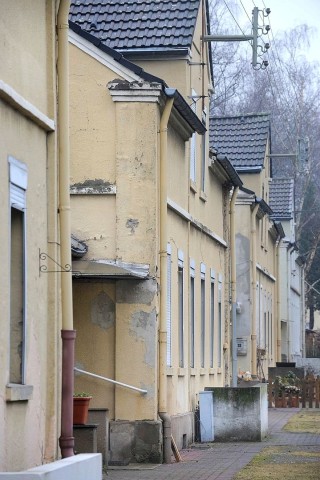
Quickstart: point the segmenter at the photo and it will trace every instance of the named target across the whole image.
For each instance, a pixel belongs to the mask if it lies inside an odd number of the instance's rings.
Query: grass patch
[[[319,480],[320,458],[319,448],[304,446],[300,448],[288,446],[267,447],[254,457],[251,462],[238,473],[233,480],[293,480]]]
[[[305,410],[298,413],[291,417],[287,424],[285,425],[284,430],[291,432],[320,434],[320,411],[305,411]]]

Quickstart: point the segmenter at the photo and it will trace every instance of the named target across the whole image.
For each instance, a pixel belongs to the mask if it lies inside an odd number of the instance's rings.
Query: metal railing
[[[117,385],[145,394],[147,393],[147,390],[141,389],[127,384],[110,379],[84,370],[74,367],[74,371],[103,380],[111,383]]]

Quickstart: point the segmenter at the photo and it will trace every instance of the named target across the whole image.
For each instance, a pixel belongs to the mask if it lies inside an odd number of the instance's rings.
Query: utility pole
[[[234,42],[247,41],[251,42],[252,50],[252,65],[254,69],[265,69],[268,65],[268,61],[263,59],[263,54],[267,52],[270,47],[269,43],[263,43],[263,45],[260,45],[258,40],[264,35],[269,33],[270,26],[264,24],[264,20],[271,12],[270,8],[267,8],[260,11],[258,7],[254,7],[252,14],[252,35],[246,35],[243,34],[239,35],[207,35],[203,36],[203,41],[208,42],[212,41],[215,42]],[[259,11],[262,15],[263,25],[259,25]]]

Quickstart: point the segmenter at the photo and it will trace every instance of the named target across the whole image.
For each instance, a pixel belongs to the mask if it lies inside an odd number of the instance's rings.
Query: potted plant
[[[84,392],[77,392],[79,393],[74,393],[73,398],[73,424],[76,425],[83,425],[87,423],[88,418],[88,414],[89,404],[92,397],[90,393]]]

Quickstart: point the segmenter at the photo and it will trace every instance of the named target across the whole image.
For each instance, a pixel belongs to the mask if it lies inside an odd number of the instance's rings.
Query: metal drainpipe
[[[259,204],[256,204],[251,214],[251,225],[252,247],[252,314],[251,337],[251,372],[253,376],[257,376],[257,345],[256,322],[256,266],[256,239],[256,215],[259,208]]]
[[[280,278],[279,280],[280,266],[279,264],[280,260],[280,240],[281,242],[280,236],[277,240],[276,247],[276,277],[277,281],[276,290],[277,299],[276,297],[277,313],[277,321],[276,326],[277,326],[276,330],[277,334],[276,355],[276,362],[280,362],[281,360],[281,322],[280,299]]]
[[[167,320],[166,316],[167,306],[167,137],[168,123],[174,99],[169,97],[166,102],[165,107],[160,120],[160,317],[159,340],[159,390],[158,409],[159,415],[163,423],[163,453],[164,463],[171,463],[171,418],[167,412],[167,377],[166,373],[167,339]]]
[[[231,291],[232,313],[232,387],[237,387],[237,346],[236,337],[237,333],[236,326],[236,255],[235,232],[235,204],[239,189],[239,187],[234,188],[230,204],[230,242],[231,264]]]
[[[58,47],[58,125],[59,157],[59,210],[60,232],[60,253],[62,266],[71,265],[71,238],[70,215],[69,172],[69,64],[68,37],[68,19],[70,4],[70,0],[60,0],[57,21]],[[74,456],[73,417],[74,363],[74,346],[76,333],[73,329],[72,279],[72,273],[61,273],[61,296],[62,328],[61,332],[62,342],[62,381],[61,404],[61,434],[59,441],[62,458]]]

